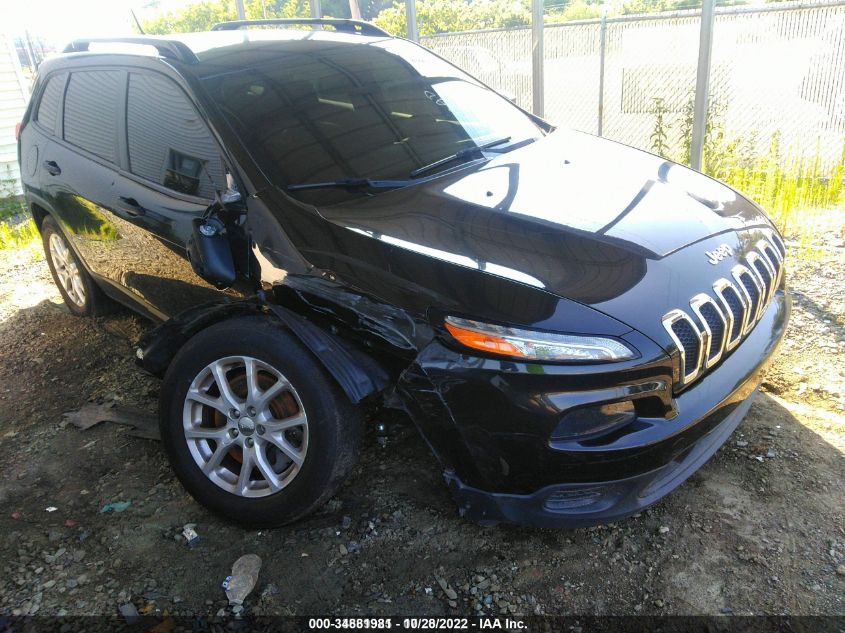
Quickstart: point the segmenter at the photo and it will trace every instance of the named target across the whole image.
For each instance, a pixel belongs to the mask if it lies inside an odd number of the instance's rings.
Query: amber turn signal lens
[[[522,356],[519,350],[512,344],[503,338],[498,337],[472,330],[461,328],[447,321],[444,326],[457,341],[466,346],[475,349],[510,356]]]
[[[466,347],[502,356],[537,361],[597,361],[601,362],[622,360],[636,357],[635,353],[621,341],[607,337],[591,335],[569,334],[528,330],[506,326],[491,324],[448,315],[444,320],[444,325],[455,341]]]

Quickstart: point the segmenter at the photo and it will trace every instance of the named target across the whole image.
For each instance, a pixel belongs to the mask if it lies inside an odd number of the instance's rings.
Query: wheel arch
[[[161,377],[182,346],[195,335],[210,326],[229,319],[246,316],[262,316],[284,328],[302,343],[338,384],[354,405],[370,396],[382,392],[390,386],[391,382],[388,372],[370,356],[344,342],[337,336],[319,327],[293,311],[277,305],[270,305],[254,299],[227,303],[204,304],[192,308],[168,320],[141,338],[136,354],[138,364],[150,373]]]
[[[50,214],[47,210],[37,203],[32,203],[30,210],[33,220],[35,223],[40,232],[40,230],[44,220]]]

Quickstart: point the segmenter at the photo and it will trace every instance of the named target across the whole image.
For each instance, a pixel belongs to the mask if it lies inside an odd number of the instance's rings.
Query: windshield
[[[404,180],[425,166],[425,179],[483,154],[460,151],[493,142],[489,151],[501,152],[541,135],[541,130],[528,116],[498,94],[486,88],[461,71],[414,44],[400,40],[383,40],[367,45],[325,40],[300,42],[294,50],[273,53],[271,60],[232,72],[205,78],[205,87],[269,178],[280,187],[352,179]],[[371,193],[342,188],[304,189],[293,190],[291,194],[314,203],[326,203]],[[454,159],[432,168],[432,164],[454,155]]]

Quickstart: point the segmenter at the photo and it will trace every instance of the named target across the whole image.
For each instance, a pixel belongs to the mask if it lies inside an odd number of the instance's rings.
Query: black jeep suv
[[[572,527],[614,520],[638,511],[674,489],[714,453],[747,413],[763,370],[783,335],[790,307],[784,288],[784,243],[763,212],[740,194],[700,173],[630,147],[548,125],[429,51],[365,23],[334,19],[223,23],[210,32],[165,39],[80,40],[42,66],[21,131],[19,152],[27,202],[42,234],[49,265],[70,311],[97,316],[116,300],[161,323],[137,349],[140,364],[163,379],[160,402],[161,435],[176,475],[197,500],[223,516],[248,525],[278,525],[302,517],[331,496],[356,461],[364,418],[383,407],[404,408],[434,452],[462,514],[477,521]]]

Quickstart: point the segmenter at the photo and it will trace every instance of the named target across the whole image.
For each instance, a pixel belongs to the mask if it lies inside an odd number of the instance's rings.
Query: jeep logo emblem
[[[728,244],[723,244],[711,251],[705,251],[705,255],[706,255],[710,264],[714,265],[726,258],[733,255],[733,251]]]

